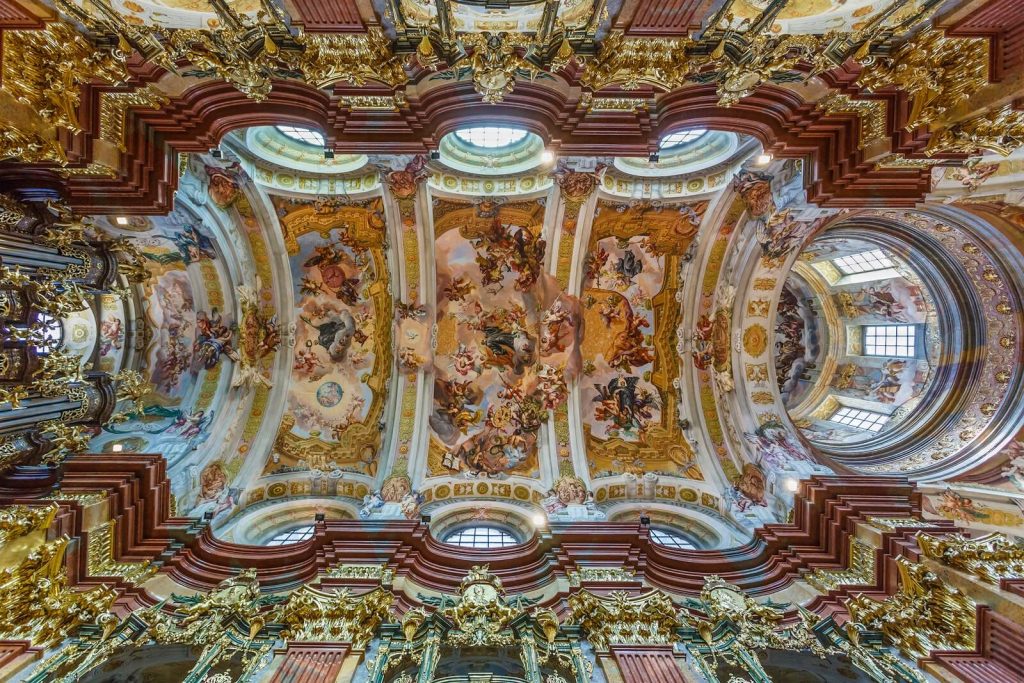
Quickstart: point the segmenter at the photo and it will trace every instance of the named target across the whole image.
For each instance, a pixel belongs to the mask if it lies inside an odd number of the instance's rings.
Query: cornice
[[[708,574],[714,574],[754,595],[778,592],[813,569],[844,568],[851,533],[869,517],[920,517],[921,494],[902,477],[861,476],[815,477],[801,483],[792,524],[772,524],[757,530],[749,544],[729,550],[685,551],[666,548],[650,541],[645,527],[630,523],[585,523],[557,526],[537,533],[523,545],[494,550],[453,549],[430,536],[427,523],[420,521],[318,521],[315,536],[305,543],[282,547],[245,546],[221,541],[199,520],[172,517],[164,460],[157,455],[81,455],[65,462],[61,493],[54,496],[62,505],[58,532],[81,537],[86,506],[80,498],[107,500],[109,519],[117,519],[112,544],[116,562],[152,562],[159,565],[158,574],[193,589],[208,589],[245,567],[257,568],[262,586],[270,590],[285,590],[316,578],[333,566],[343,564],[384,564],[416,585],[451,594],[472,565],[487,563],[512,594],[544,591],[580,566],[613,566],[630,568],[649,585],[677,595],[698,595]],[[88,577],[87,538],[74,545],[69,563],[78,582],[91,585],[111,581],[111,577]],[[33,494],[1,497],[0,504],[34,502],[51,493],[46,489]],[[144,602],[151,600],[144,589],[126,587],[126,591]]]

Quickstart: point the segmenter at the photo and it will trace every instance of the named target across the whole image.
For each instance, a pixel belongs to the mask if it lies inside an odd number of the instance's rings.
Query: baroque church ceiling
[[[439,530],[468,519],[523,525],[657,517],[709,548],[740,544],[755,526],[788,519],[797,480],[828,473],[906,473],[926,485],[933,513],[962,516],[970,485],[985,489],[992,528],[1024,523],[1009,494],[1024,490],[1013,433],[1019,417],[1019,264],[1001,248],[1017,239],[979,227],[985,218],[1020,229],[1014,201],[1024,120],[1010,100],[1023,60],[989,39],[972,2],[803,0],[482,2],[396,0],[315,2],[58,0],[54,7],[5,0],[2,102],[8,112],[0,155],[29,164],[103,234],[135,244],[148,277],[127,296],[105,295],[92,314],[62,320],[67,348],[90,358],[89,370],[141,370],[150,390],[135,407],[94,434],[90,450],[164,455],[178,512],[211,520],[230,539],[243,519],[277,504],[342,518],[435,519]],[[66,84],[82,95],[63,94],[47,66],[60,59]],[[986,183],[1006,188],[981,201]]]

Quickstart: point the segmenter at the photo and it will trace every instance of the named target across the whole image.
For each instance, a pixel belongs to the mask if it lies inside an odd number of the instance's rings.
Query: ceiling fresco
[[[392,371],[392,302],[389,290],[389,274],[384,253],[385,233],[382,200],[378,198],[357,202],[292,199],[276,196],[272,199],[282,230],[293,280],[295,319],[291,343],[293,360],[286,408],[268,468],[303,468],[322,471],[347,470],[375,476],[381,441],[379,423],[383,417],[387,383]]]
[[[678,393],[673,389],[679,374],[680,360],[673,341],[680,314],[676,296],[679,286],[677,274],[680,262],[696,235],[708,203],[678,204],[622,203],[599,201],[590,231],[582,293],[586,334],[582,346],[584,365],[581,397],[584,428],[587,435],[587,456],[591,477],[601,477],[627,472],[641,474],[648,471],[699,479],[703,477],[690,447],[679,428]]]
[[[428,471],[432,475],[454,472],[490,476],[515,474],[534,478],[539,474],[538,433],[549,411],[567,399],[566,378],[579,372],[580,309],[578,300],[563,294],[552,276],[542,272],[548,242],[543,238],[545,205],[541,200],[506,202],[482,199],[471,203],[438,200],[433,207],[437,285],[437,346],[434,358],[434,398],[430,424],[432,432]]]
[[[829,471],[813,457],[814,450],[871,445],[918,417],[943,351],[936,330],[940,313],[905,251],[885,251],[894,266],[879,273],[844,275],[834,261],[878,247],[847,233],[811,238],[846,216],[804,204],[800,164],[761,162],[756,145],[737,145],[731,158],[669,176],[661,164],[653,181],[638,164],[617,167],[586,156],[546,166],[540,155],[517,175],[471,174],[424,157],[368,156],[362,165],[316,167],[302,142],[272,160],[244,132],[230,137],[221,158],[193,155],[178,195],[183,206],[169,217],[103,226],[135,236],[152,277],[139,304],[146,313],[145,370],[155,389],[142,411],[96,437],[99,450],[163,451],[175,474],[179,510],[212,514],[218,527],[253,506],[326,497],[342,502],[349,517],[384,519],[440,513],[447,523],[483,518],[501,524],[537,508],[550,519],[627,519],[645,510],[664,519],[687,519],[692,537],[725,539],[787,514],[791,480]],[[859,329],[866,324],[917,325],[925,338],[921,355],[909,359],[865,355]],[[879,412],[890,420],[879,434],[836,423],[831,414],[844,405]],[[134,331],[119,329],[114,306],[102,325],[104,361],[114,364]],[[308,158],[293,171],[279,161],[290,156]],[[643,198],[657,186],[666,198]]]
[[[182,209],[166,217],[154,218],[134,217],[122,226],[110,217],[100,217],[97,223],[112,234],[131,236],[143,256],[150,276],[140,297],[144,328],[137,345],[153,391],[145,398],[142,413],[132,413],[126,421],[106,426],[97,440],[99,447],[108,451],[115,442],[123,451],[166,453],[169,462],[177,462],[184,454],[201,446],[209,438],[211,425],[219,410],[219,398],[225,392],[224,361],[237,356],[233,343],[236,320],[226,304],[229,278],[209,227],[188,211]],[[128,324],[113,310],[105,310],[100,327],[102,363],[115,364],[130,342]]]

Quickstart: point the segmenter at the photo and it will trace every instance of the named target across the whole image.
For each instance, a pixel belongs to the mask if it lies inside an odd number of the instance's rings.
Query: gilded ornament
[[[864,68],[857,84],[873,92],[894,86],[907,93],[913,101],[905,130],[911,131],[922,126],[942,122],[955,108],[988,83],[988,38],[947,38],[941,30],[926,29],[919,32],[888,56],[867,58],[861,62]]]
[[[0,526],[4,534],[4,566],[0,571],[0,597],[5,607],[0,613],[0,639],[27,640],[37,647],[52,647],[61,641],[80,625],[93,622],[108,611],[117,593],[103,585],[81,592],[69,589],[63,554],[70,540],[66,535],[47,542],[41,535],[35,543],[26,547],[13,548],[12,541],[49,526],[57,507],[52,504],[42,508],[17,507],[4,509],[0,515]]]
[[[44,121],[52,125],[66,128],[77,134],[82,129],[77,116],[81,85],[94,80],[99,80],[109,84],[121,84],[129,78],[124,61],[126,56],[123,52],[98,49],[70,25],[62,22],[49,22],[40,30],[21,30],[4,32],[2,88],[38,113]]]
[[[568,600],[573,622],[578,624],[596,650],[607,650],[610,645],[645,645],[668,644],[677,640],[677,631],[684,623],[684,619],[667,595],[656,590],[632,597],[624,591],[615,591],[605,596],[599,596],[585,589],[570,594]]]
[[[876,555],[875,548],[851,535],[849,546],[849,551],[846,569],[817,569],[805,576],[808,583],[825,593],[845,585],[873,585],[875,581],[876,567]]]
[[[1024,112],[1009,105],[967,120],[954,123],[932,134],[925,152],[928,156],[940,153],[956,153],[973,154],[981,150],[988,150],[1005,156],[1024,144]]]
[[[590,567],[582,566],[567,573],[571,587],[579,587],[585,582],[632,582],[637,581],[634,570],[612,567]]]
[[[144,87],[124,92],[102,92],[100,96],[100,138],[116,145],[122,152],[126,151],[124,126],[128,109],[135,107],[142,108],[148,108],[156,110],[170,102],[169,98],[152,84],[148,84]]]
[[[350,642],[355,649],[364,649],[375,633],[379,625],[390,618],[394,595],[390,592],[380,588],[359,596],[353,596],[346,588],[332,593],[324,592],[305,585],[292,593],[275,619],[286,626],[282,636],[292,640],[326,642]]]
[[[13,227],[26,217],[25,210],[21,203],[8,194],[0,194],[0,225]]]
[[[846,605],[852,619],[869,629],[882,632],[905,656],[912,658],[926,657],[934,650],[974,650],[975,644],[976,607],[974,601],[956,589],[948,586],[922,564],[915,564],[901,556],[897,561],[900,586],[898,592],[881,601],[861,595],[848,599]]]
[[[816,107],[828,113],[852,113],[857,114],[860,121],[860,132],[858,148],[863,149],[870,143],[883,138],[886,132],[887,106],[885,100],[856,100],[842,93],[831,92],[816,103]]]
[[[306,81],[317,88],[326,88],[343,81],[362,86],[366,80],[374,80],[396,88],[409,80],[400,61],[393,53],[390,42],[379,27],[369,27],[366,33],[338,34],[313,33],[301,35],[298,42],[305,47],[297,66]],[[398,104],[397,95],[391,98],[390,109]]]
[[[645,84],[669,90],[675,89],[685,85],[691,66],[687,50],[694,44],[689,38],[656,39],[652,38],[626,38],[624,32],[617,30],[611,32],[602,42],[597,56],[583,61],[583,72],[580,79],[582,85],[595,92],[612,85],[619,85],[625,90],[634,90]]]
[[[23,131],[4,123],[0,128],[0,161],[11,159],[26,163],[56,163],[62,166],[67,164],[67,158],[63,148],[57,140],[49,137],[44,137],[38,133]]]
[[[114,559],[114,530],[117,519],[113,519],[89,531],[87,539],[88,575],[94,577],[117,577],[133,585],[138,585],[155,573],[157,569],[155,565],[144,562],[120,562]]]
[[[960,570],[974,575],[989,583],[998,585],[1002,579],[1015,579],[1024,578],[1024,547],[1013,542],[1003,534],[993,533],[969,539],[959,534],[952,534],[945,536],[936,536],[923,532],[918,532],[916,536],[918,544],[925,556]]]

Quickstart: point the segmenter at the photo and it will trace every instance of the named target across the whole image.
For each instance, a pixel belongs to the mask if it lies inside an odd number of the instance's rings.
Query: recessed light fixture
[[[541,161],[545,164],[549,164],[554,161],[554,153],[549,150],[544,150],[541,155]]]
[[[773,155],[768,153],[764,153],[757,156],[755,162],[757,165],[762,166],[768,165],[773,159]]]
[[[799,482],[794,478],[787,478],[785,481],[785,486],[788,491],[793,492],[797,492]]]
[[[112,452],[119,453],[117,452],[122,452],[123,448],[123,445],[119,443],[116,443],[112,445]]]
[[[123,216],[120,216],[116,217],[116,224],[119,225],[128,225],[129,221],[128,217]]]

